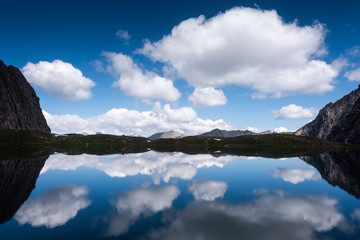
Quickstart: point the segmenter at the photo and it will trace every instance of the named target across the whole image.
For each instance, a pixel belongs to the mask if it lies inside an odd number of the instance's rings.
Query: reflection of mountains
[[[42,168],[47,160],[48,156],[38,157],[39,158],[24,159],[0,160],[0,223],[3,223],[11,219],[16,212],[20,207],[26,200],[30,195],[35,186],[36,181]]]
[[[359,199],[360,197],[360,151],[340,151],[338,152],[334,152],[324,153],[319,155],[313,156],[309,156],[301,157],[301,159],[315,167],[320,173],[323,179],[324,179],[332,185],[334,186],[338,186],[357,198]]]

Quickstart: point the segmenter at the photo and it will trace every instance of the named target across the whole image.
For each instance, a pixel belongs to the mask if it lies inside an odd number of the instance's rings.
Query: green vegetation
[[[310,137],[297,136],[293,134],[282,134],[250,135],[231,138],[198,137],[194,136],[177,139],[164,139],[150,140],[140,137],[118,136],[105,134],[93,135],[83,135],[77,134],[57,135],[36,131],[0,129],[0,150],[1,158],[14,158],[11,156],[24,155],[30,154],[35,155],[50,154],[56,152],[71,154],[111,154],[122,153],[120,154],[143,152],[150,150],[165,152],[172,152],[176,151],[191,154],[208,153],[215,154],[230,154],[248,156],[279,157],[286,157],[312,155],[324,152],[353,148],[359,148],[359,145],[347,145],[340,143],[330,142]]]

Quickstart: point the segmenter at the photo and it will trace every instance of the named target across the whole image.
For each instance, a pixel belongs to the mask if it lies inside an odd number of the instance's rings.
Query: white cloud
[[[277,127],[279,128],[275,128],[274,131],[275,132],[277,133],[288,132],[288,129],[285,127]]]
[[[115,206],[118,212],[129,211],[133,215],[137,216],[146,211],[149,210],[155,213],[163,210],[167,208],[171,207],[173,201],[177,198],[180,193],[179,189],[174,186],[167,186],[163,187],[149,189],[140,189],[131,191],[123,194],[119,196],[116,202]]]
[[[149,136],[156,132],[159,132],[173,130],[178,130],[188,135],[194,135],[209,131],[215,128],[231,130],[233,127],[221,119],[215,121],[207,119],[198,118],[196,113],[191,107],[171,108],[169,104],[162,105],[158,102],[153,105],[153,110],[140,112],[135,110],[129,110],[124,108],[112,109],[104,114],[84,119],[76,115],[53,115],[43,110],[43,112],[48,124],[54,133],[68,133],[72,132],[77,133],[87,133],[106,132],[116,134],[125,134],[129,135],[136,134],[143,136]]]
[[[244,202],[237,204],[233,204],[218,202],[197,202],[189,204],[186,209],[178,213],[176,217],[170,225],[154,231],[149,234],[149,239],[175,239],[179,236],[183,239],[223,239],[225,235],[227,239],[238,239],[240,235],[244,239],[315,239],[319,232],[328,231],[336,227],[341,228],[341,224],[345,223],[345,216],[341,214],[337,208],[337,200],[326,196],[315,195],[290,196],[285,193],[280,194],[271,194],[266,191],[260,191],[257,198],[251,202]]]
[[[205,107],[221,106],[226,104],[227,100],[222,90],[220,89],[216,89],[212,87],[209,87],[205,88],[195,88],[194,92],[189,96],[189,100],[194,106]]]
[[[295,119],[310,118],[314,117],[314,115],[318,113],[318,109],[314,108],[303,108],[302,106],[298,106],[294,104],[291,104],[287,106],[283,106],[281,109],[277,110],[272,110],[270,114],[271,114],[274,119]]]
[[[91,202],[87,198],[89,191],[87,187],[74,185],[67,185],[54,189],[48,190],[35,198],[36,199],[31,199],[25,202],[17,212],[15,218],[19,223],[21,225],[28,223],[35,227],[45,226],[48,228],[52,228],[66,224],[71,219],[75,217],[79,211],[88,207]]]
[[[353,70],[349,72],[346,72],[345,75],[350,81],[360,81],[360,68]]]
[[[269,94],[276,98],[291,94],[320,94],[332,90],[334,78],[338,75],[338,70],[325,62],[315,58],[326,53],[324,41],[326,33],[325,26],[319,23],[308,26],[299,26],[296,21],[289,23],[285,23],[275,10],[267,11],[256,9],[236,7],[207,20],[202,16],[185,20],[171,30],[171,34],[164,36],[161,40],[154,42],[147,41],[139,52],[156,61],[161,61],[177,71],[178,76],[182,77],[191,85],[197,87],[218,87],[231,84],[252,88],[255,92],[253,96],[263,98]]]
[[[315,181],[321,179],[321,177],[318,172],[312,169],[294,169],[280,168],[276,168],[272,174],[274,176],[272,177],[281,178],[286,182],[289,182],[293,184],[297,184],[298,183],[303,182],[306,180],[313,180]]]
[[[196,181],[192,182],[189,186],[189,190],[194,196],[196,200],[214,201],[216,198],[223,197],[228,187],[226,183],[224,182],[215,181],[209,180],[205,180],[207,181]]]
[[[131,39],[131,34],[130,36],[127,30],[123,30],[121,29],[116,32],[116,36],[119,37],[119,38],[127,41]]]
[[[50,170],[75,170],[80,167],[85,167],[99,170],[111,177],[121,177],[134,176],[139,174],[151,176],[155,184],[160,184],[161,180],[167,183],[169,182],[171,178],[177,178],[185,180],[191,180],[196,174],[198,168],[210,167],[214,166],[218,167],[222,167],[231,162],[240,158],[233,156],[221,156],[216,158],[209,154],[189,155],[178,153],[171,154],[152,152],[122,155],[102,156],[88,155],[86,154],[75,156],[60,154],[51,155],[46,162],[40,173],[43,174]]]
[[[35,64],[28,62],[22,69],[22,71],[27,80],[32,84],[39,87],[49,94],[53,96],[59,97],[68,100],[76,101],[79,100],[85,100],[90,99],[92,95],[91,88],[95,86],[95,84],[91,79],[84,77],[81,71],[73,66],[72,64],[64,62],[60,60],[54,60],[53,62],[41,61]]]
[[[128,95],[140,98],[147,98],[159,100],[174,101],[178,100],[180,98],[181,94],[174,86],[172,81],[160,76],[153,72],[143,70],[133,62],[132,58],[128,56],[121,53],[107,52],[102,54],[109,60],[110,64],[108,67],[109,70],[121,76],[112,86],[119,87],[121,91]]]
[[[174,186],[168,186],[164,187],[160,187],[151,189],[139,189],[127,192],[120,195],[117,199],[115,203],[115,207],[117,210],[117,214],[110,217],[108,221],[109,225],[106,231],[106,235],[111,236],[118,236],[127,232],[130,226],[144,213],[148,216],[164,210],[171,207],[173,201],[180,195],[180,190]]]

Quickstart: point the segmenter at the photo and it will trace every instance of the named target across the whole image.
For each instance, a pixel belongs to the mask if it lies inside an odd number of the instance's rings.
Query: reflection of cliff
[[[323,179],[324,179],[332,185],[334,186],[338,186],[357,198],[359,199],[360,197],[360,151],[341,151],[337,152],[333,152],[320,154],[321,155],[301,157],[301,159],[315,167],[320,173]]]
[[[10,160],[0,160],[0,223],[3,223],[11,219],[16,212],[20,207],[27,199],[30,195],[35,186],[36,181],[42,168],[47,160],[48,156],[43,157],[35,158],[32,159]]]

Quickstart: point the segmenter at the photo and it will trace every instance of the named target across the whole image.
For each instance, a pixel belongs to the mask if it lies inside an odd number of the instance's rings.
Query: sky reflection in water
[[[326,236],[330,239],[355,239],[359,238],[360,204],[356,198],[337,187],[333,187],[320,177],[318,170],[298,158],[280,159],[252,158],[233,156],[213,156],[208,154],[188,155],[181,153],[158,153],[151,152],[136,154],[100,156],[86,155],[71,156],[60,154],[50,156],[41,171],[34,190],[12,219],[0,225],[0,233],[3,239],[24,238],[51,239],[71,238],[104,239],[114,237],[121,239],[234,239],[260,239],[322,239]]]

